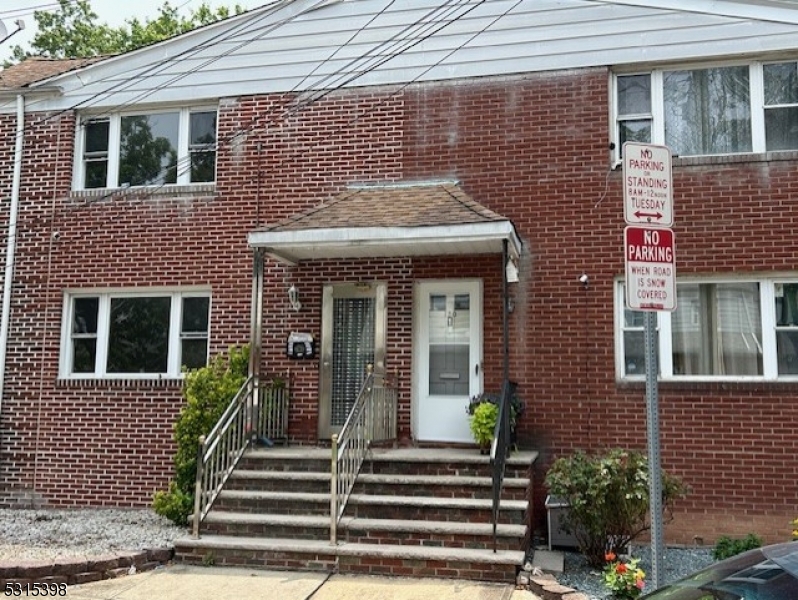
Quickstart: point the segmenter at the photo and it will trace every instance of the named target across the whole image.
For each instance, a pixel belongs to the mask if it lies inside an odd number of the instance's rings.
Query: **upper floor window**
[[[118,114],[108,116],[84,117],[77,137],[79,164],[76,165],[74,187],[80,189],[154,186],[211,182],[215,181],[217,109],[182,108],[173,110]]]
[[[155,292],[119,293],[77,293],[68,295],[66,299],[61,364],[61,377],[146,377],[159,376],[178,377],[183,368],[197,368],[206,365],[208,348],[210,297],[207,293]]]
[[[716,155],[798,149],[798,62],[791,62],[722,66],[690,69],[656,70],[646,73],[619,75],[615,77],[616,109],[615,140],[620,151],[624,142],[629,141],[667,145],[675,156]]]
[[[660,376],[664,379],[690,378],[695,379],[746,379],[753,378],[773,380],[798,376],[798,281],[770,279],[722,281],[718,280],[677,282],[676,311],[658,313]],[[618,331],[615,337],[620,377],[644,376],[646,371],[644,345],[643,312],[626,309],[623,286],[620,282],[616,298]]]

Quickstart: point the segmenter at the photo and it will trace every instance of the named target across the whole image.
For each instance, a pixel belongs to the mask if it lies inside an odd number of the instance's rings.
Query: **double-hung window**
[[[65,378],[164,377],[178,377],[184,368],[198,368],[206,365],[208,351],[210,294],[198,292],[152,292],[114,293],[75,293],[66,295],[61,364],[61,376]]]
[[[774,279],[766,278],[745,280],[702,280],[677,282],[676,310],[672,312],[658,312],[659,374],[663,379],[724,379],[728,380],[751,379],[774,380],[798,377],[798,280]],[[635,378],[645,376],[645,355],[643,349],[643,312],[626,309],[623,283],[619,283],[616,298],[616,340],[617,370],[621,378]]]
[[[614,136],[619,156],[624,142],[629,141],[667,145],[676,156],[722,155],[798,149],[798,61],[740,64],[694,68],[660,69],[645,73],[619,74],[615,76],[615,127]]]
[[[114,188],[214,182],[216,175],[217,113],[216,108],[183,108],[177,109],[96,116],[86,115],[81,120],[77,138],[79,163],[75,168],[74,189]]]

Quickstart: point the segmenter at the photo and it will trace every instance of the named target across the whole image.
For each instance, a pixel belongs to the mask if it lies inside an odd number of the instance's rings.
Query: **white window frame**
[[[187,185],[208,185],[216,182],[192,182],[190,163],[190,114],[201,112],[213,112],[217,114],[216,147],[218,151],[218,106],[201,105],[197,106],[143,108],[110,114],[105,113],[99,114],[86,113],[81,115],[77,123],[73,169],[73,190],[78,191],[101,189],[115,189],[120,187],[118,182],[120,153],[121,118],[130,116],[178,113],[178,140],[177,177],[175,183],[163,184],[164,186]],[[86,188],[84,163],[85,135],[84,123],[88,121],[109,119],[108,162],[107,185],[103,188]],[[138,186],[144,189],[151,187],[162,187],[160,185]]]
[[[616,164],[620,163],[621,153],[619,136],[618,91],[618,78],[637,75],[651,75],[651,144],[665,145],[664,92],[663,87],[664,73],[674,71],[695,70],[730,67],[745,65],[749,67],[750,104],[751,110],[752,151],[748,152],[706,155],[690,155],[694,156],[729,156],[767,152],[765,134],[765,111],[763,69],[763,64],[778,64],[788,62],[798,62],[798,58],[787,58],[780,60],[747,62],[703,63],[676,65],[644,71],[615,72],[611,76],[611,88],[612,92],[611,113],[612,124],[611,139],[615,147],[613,157]]]
[[[757,283],[759,288],[761,315],[763,375],[750,376],[720,375],[674,375],[672,360],[671,311],[657,311],[659,380],[680,382],[699,381],[703,382],[716,381],[798,381],[798,375],[779,375],[776,336],[775,291],[777,283],[798,283],[798,274],[793,273],[785,275],[770,275],[766,277],[726,278],[680,278],[676,284],[692,284]],[[623,338],[624,316],[626,301],[624,290],[625,281],[619,277],[615,284],[614,302],[615,306],[614,315],[616,379],[620,381],[645,381],[645,373],[628,376],[625,372],[625,351]]]
[[[203,288],[185,290],[153,289],[132,291],[124,290],[81,290],[69,291],[64,294],[59,366],[59,378],[72,380],[87,379],[178,379],[183,377],[181,366],[181,344],[185,338],[182,334],[182,319],[183,299],[194,297],[208,298],[208,338],[210,342],[210,319],[212,307],[212,299],[210,290]],[[118,298],[137,298],[170,297],[170,320],[167,371],[160,373],[106,373],[108,353],[111,300]],[[83,298],[99,298],[97,325],[95,371],[88,373],[71,373],[73,361],[72,326],[74,318],[74,300]]]

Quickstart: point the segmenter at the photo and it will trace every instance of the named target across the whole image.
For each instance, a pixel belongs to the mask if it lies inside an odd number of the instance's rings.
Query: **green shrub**
[[[219,419],[230,402],[246,380],[248,371],[249,353],[248,347],[239,348],[231,347],[227,354],[219,354],[212,358],[207,366],[186,372],[183,388],[184,403],[174,427],[174,438],[177,448],[174,458],[175,476],[167,490],[156,492],[153,501],[154,511],[180,525],[185,525],[193,510],[199,437],[208,434]]]
[[[483,448],[487,446],[492,442],[498,415],[498,405],[488,402],[484,402],[476,406],[470,418],[470,430],[477,444]]]
[[[721,536],[717,541],[713,551],[713,557],[717,560],[722,560],[752,549],[758,548],[762,546],[762,541],[756,534],[750,533],[745,538],[737,539],[733,539],[727,536]]]
[[[624,553],[629,542],[650,528],[650,519],[648,467],[646,456],[638,452],[614,449],[603,455],[590,456],[582,452],[557,459],[550,468],[546,476],[545,482],[551,494],[568,503],[569,509],[564,513],[561,523],[564,530],[574,535],[582,553],[593,567],[602,568],[608,553],[618,555]],[[680,480],[662,471],[663,509],[668,510],[675,499],[685,494],[687,490]]]

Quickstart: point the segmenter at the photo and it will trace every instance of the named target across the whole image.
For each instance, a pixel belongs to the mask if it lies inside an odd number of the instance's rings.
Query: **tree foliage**
[[[137,18],[126,19],[125,25],[114,27],[98,21],[99,17],[92,9],[90,0],[59,0],[59,7],[57,11],[39,10],[32,13],[37,25],[37,32],[31,42],[31,49],[27,50],[18,45],[13,48],[11,62],[15,63],[32,56],[60,59],[65,58],[79,58],[127,52],[169,38],[242,12],[243,8],[236,4],[233,9],[226,7],[212,8],[204,2],[187,16],[180,15],[177,8],[165,1],[155,18],[145,18],[143,22]]]

